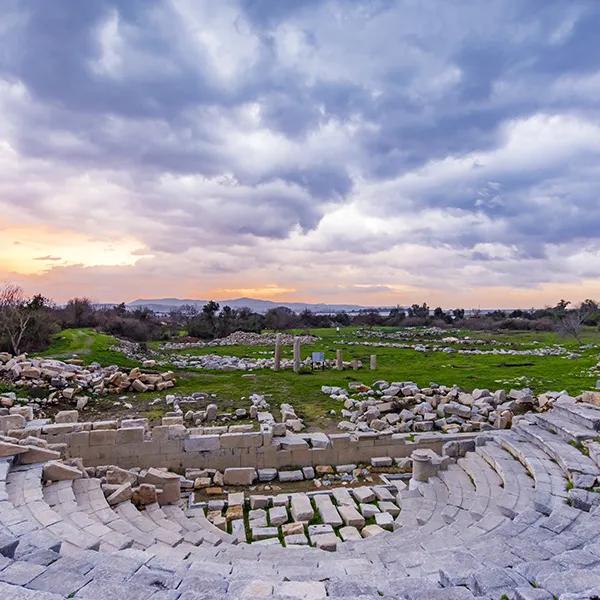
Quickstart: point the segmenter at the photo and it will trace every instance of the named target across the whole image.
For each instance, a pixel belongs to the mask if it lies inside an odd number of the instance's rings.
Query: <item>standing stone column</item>
[[[342,350],[337,348],[336,353],[336,369],[339,370],[343,370],[343,365]]]
[[[376,370],[377,368],[377,357],[375,354],[371,354],[373,355],[370,355],[370,370]]]
[[[282,351],[281,340],[281,334],[277,332],[275,341],[274,362],[274,370],[276,371],[280,370],[281,358]]]
[[[358,365],[358,359],[353,359],[351,362],[352,369],[354,370],[358,370],[359,366]]]
[[[414,450],[411,455],[413,471],[412,472],[412,479],[417,482],[427,482],[430,477],[437,475],[439,467],[434,461],[431,452],[424,450]]]
[[[298,373],[300,369],[301,363],[301,343],[300,339],[297,335],[294,339],[293,350],[293,368],[294,372]]]

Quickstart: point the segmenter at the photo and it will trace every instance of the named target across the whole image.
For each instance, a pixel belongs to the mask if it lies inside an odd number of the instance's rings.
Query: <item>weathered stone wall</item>
[[[115,464],[125,468],[138,467],[165,467],[175,470],[197,467],[223,469],[231,467],[281,468],[299,466],[334,465],[353,463],[368,463],[372,457],[390,456],[395,458],[408,457],[415,448],[429,448],[440,454],[444,443],[452,440],[471,438],[474,434],[455,434],[423,433],[413,442],[411,434],[398,434],[383,436],[372,432],[356,434],[340,433],[327,435],[320,434],[311,442],[311,434],[274,437],[268,428],[261,432],[232,433],[197,435],[180,425],[162,425],[148,430],[145,425],[117,428],[116,422],[99,423],[66,423],[36,426],[10,431],[9,435],[20,438],[30,435],[40,437],[50,444],[62,444],[66,457],[81,457],[86,466]]]

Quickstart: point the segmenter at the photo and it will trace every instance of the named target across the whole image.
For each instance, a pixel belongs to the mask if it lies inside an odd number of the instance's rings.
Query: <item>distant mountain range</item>
[[[280,302],[250,298],[235,298],[237,299],[217,300],[221,307],[226,305],[236,309],[246,307],[257,313],[264,313],[273,308],[284,306],[296,312],[308,309],[316,313],[354,312],[373,307],[351,304],[337,304],[315,303],[291,302]],[[171,298],[160,298],[156,299],[137,299],[127,304],[127,306],[132,308],[141,307],[146,307],[156,312],[160,312],[165,313],[185,305],[192,305],[200,308],[208,302],[207,300]]]

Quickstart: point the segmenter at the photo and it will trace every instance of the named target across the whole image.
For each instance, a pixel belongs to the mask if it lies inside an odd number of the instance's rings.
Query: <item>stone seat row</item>
[[[177,506],[148,505],[141,513],[129,502],[113,508],[106,502],[99,480],[83,478],[42,487],[42,466],[0,461],[0,533],[5,536],[0,565],[0,597],[13,598],[145,598],[181,600],[267,597],[274,598],[340,597],[368,599],[375,598],[486,598],[497,600],[503,593],[522,600],[553,598],[582,600],[600,592],[600,508],[582,510],[568,505],[567,481],[594,495],[588,488],[597,483],[597,472],[578,446],[596,438],[598,411],[591,406],[561,406],[560,411],[551,412],[544,427],[535,415],[522,420],[511,431],[482,436],[476,446],[425,481],[415,481],[397,496],[401,508],[395,532],[356,542],[342,543],[337,554],[306,548],[222,543],[214,546],[198,536],[185,537],[191,529],[204,535],[199,516],[190,520]],[[95,523],[122,533],[121,544],[112,544],[106,530]],[[47,544],[32,545],[34,533],[46,539]]]

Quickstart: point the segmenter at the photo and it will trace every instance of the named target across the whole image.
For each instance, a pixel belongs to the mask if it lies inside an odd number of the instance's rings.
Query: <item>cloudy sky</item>
[[[575,301],[600,294],[600,1],[549,0],[394,0],[231,0],[0,0],[0,280],[20,283],[28,293],[40,291],[60,301],[81,294],[102,302],[166,296],[213,298],[249,296],[273,299],[388,304],[422,302],[445,306],[541,306],[565,298]]]

